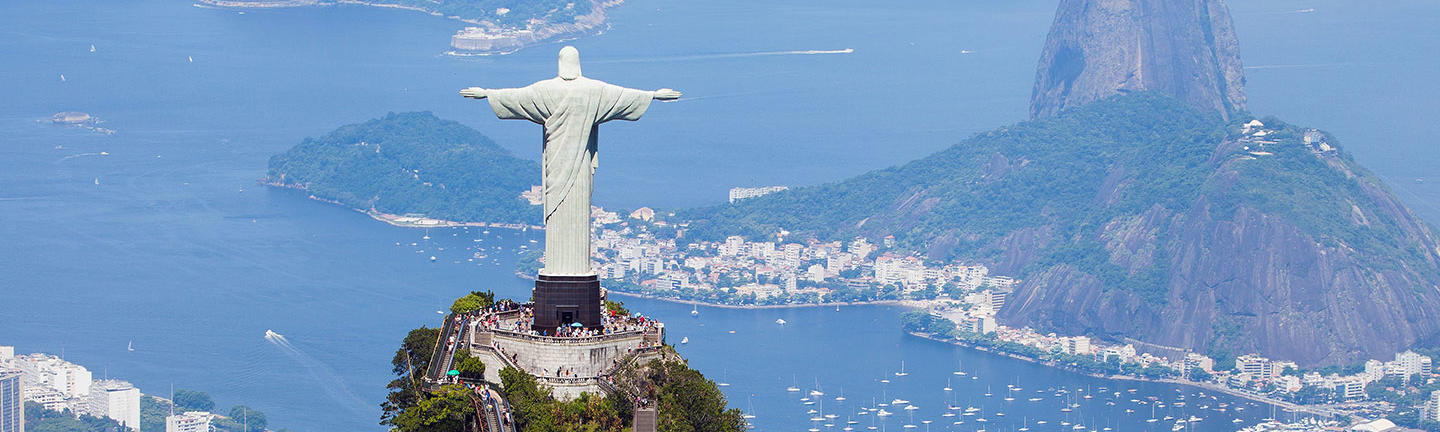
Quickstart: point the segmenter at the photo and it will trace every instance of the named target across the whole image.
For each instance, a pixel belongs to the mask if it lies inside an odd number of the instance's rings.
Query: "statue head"
[[[578,50],[572,46],[564,46],[559,53],[559,77],[565,80],[573,80],[581,76],[581,70]]]

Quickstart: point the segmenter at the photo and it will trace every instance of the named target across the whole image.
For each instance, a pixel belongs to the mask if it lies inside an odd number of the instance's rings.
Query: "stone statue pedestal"
[[[534,315],[533,330],[546,332],[553,334],[556,328],[578,322],[586,328],[595,329],[601,328],[601,321],[603,306],[600,296],[600,286],[597,275],[567,276],[553,276],[539,273],[533,294],[534,300],[533,309]]]

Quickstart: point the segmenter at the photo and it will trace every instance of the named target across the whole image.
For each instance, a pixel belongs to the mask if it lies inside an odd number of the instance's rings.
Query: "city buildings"
[[[172,414],[166,417],[166,427],[165,432],[209,432],[210,428],[210,424],[213,417],[212,413],[201,411],[190,411],[179,414]]]
[[[0,365],[0,432],[25,432],[24,415],[24,408],[22,372],[15,369],[7,369]],[[13,347],[11,353],[13,357]]]
[[[733,188],[729,190],[729,202],[733,204],[737,201],[762,196],[781,191],[788,190],[787,186],[769,186],[767,187],[757,187],[751,188],[739,187]]]
[[[93,416],[110,418],[118,422],[123,426],[138,431],[140,423],[140,391],[129,383],[121,380],[99,380],[94,382],[90,392],[88,413]]]
[[[1429,419],[1436,422],[1440,422],[1440,390],[1435,390],[1431,392],[1428,402],[1428,407]]]

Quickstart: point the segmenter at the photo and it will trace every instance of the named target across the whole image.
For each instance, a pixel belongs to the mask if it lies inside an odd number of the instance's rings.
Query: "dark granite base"
[[[600,328],[603,306],[600,297],[600,287],[597,275],[581,276],[552,276],[540,274],[536,281],[533,310],[535,315],[533,330],[553,333],[556,327],[567,326],[575,322],[581,323],[585,328]]]

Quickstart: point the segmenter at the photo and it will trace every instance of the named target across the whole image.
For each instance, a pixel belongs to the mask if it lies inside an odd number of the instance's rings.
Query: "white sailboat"
[[[133,347],[133,340],[131,340],[127,345],[127,351],[132,352],[136,351],[135,350]]]
[[[90,46],[89,52],[93,53],[96,52],[96,48],[92,43]]]
[[[901,366],[900,371],[896,372],[894,375],[898,377],[903,377],[908,375],[908,374],[904,369],[904,362],[902,359],[901,364]]]
[[[698,309],[698,305],[693,305],[692,303],[692,307],[691,316],[698,316],[699,314]]]

